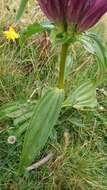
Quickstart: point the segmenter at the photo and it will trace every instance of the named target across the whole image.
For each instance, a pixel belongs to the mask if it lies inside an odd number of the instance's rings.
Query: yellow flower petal
[[[17,39],[19,38],[19,34],[15,31],[13,27],[10,27],[8,31],[3,32],[4,34],[4,35],[8,41],[11,41],[12,39],[13,42]]]

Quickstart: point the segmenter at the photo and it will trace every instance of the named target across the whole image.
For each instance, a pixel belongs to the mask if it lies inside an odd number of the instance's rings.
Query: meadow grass
[[[107,190],[107,182],[106,178],[107,174],[107,96],[101,91],[102,87],[107,92],[107,80],[100,86],[97,92],[97,97],[100,107],[94,110],[76,110],[73,108],[64,108],[55,127],[56,130],[52,136],[48,141],[45,147],[40,154],[35,160],[35,162],[41,159],[51,151],[54,153],[53,159],[38,169],[28,173],[23,176],[18,176],[17,171],[23,140],[22,136],[14,145],[8,144],[7,139],[8,137],[7,128],[13,126],[13,121],[3,119],[0,124],[0,190],[97,190]],[[26,42],[26,46],[20,49],[17,44],[9,44],[4,38],[2,34],[2,29],[5,29],[14,19],[16,10],[13,9],[18,5],[18,1],[3,1],[1,11],[2,21],[0,37],[0,102],[1,106],[14,101],[25,102],[28,100],[34,90],[36,89],[33,100],[38,99],[41,95],[43,88],[50,85],[54,86],[57,82],[58,66],[56,52],[60,51],[58,47],[52,47],[50,43],[45,49],[47,51],[43,51],[43,47],[47,44],[44,41],[44,35],[37,36],[30,39]],[[74,55],[73,59],[74,61],[68,77],[66,81],[66,95],[71,90],[78,87],[81,82],[87,81],[87,79],[93,77],[96,69],[96,65],[95,61],[89,53],[83,51],[83,48],[77,45],[76,47],[72,46],[71,51]],[[35,15],[32,20],[41,18],[41,12],[37,12],[32,6],[26,11],[25,15],[17,26],[18,30],[22,28],[32,21],[31,17]],[[107,44],[106,37],[106,27],[103,20],[94,30],[101,34],[103,38],[103,43]],[[30,12],[31,7],[32,7],[32,11]],[[76,52],[78,46],[78,51]]]

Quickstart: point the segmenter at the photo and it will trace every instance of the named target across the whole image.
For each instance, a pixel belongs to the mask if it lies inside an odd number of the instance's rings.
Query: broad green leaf
[[[107,66],[107,57],[106,59],[105,49],[103,45],[102,44],[101,40],[97,35],[93,33],[89,33],[88,36],[91,37],[89,38],[93,40],[93,45],[94,51],[97,56],[101,62],[105,65],[106,68]]]
[[[96,55],[98,59],[98,69],[96,79],[96,85],[100,84],[101,83],[105,80],[105,72],[107,69],[107,59],[105,54],[105,50],[102,44],[96,35],[92,35],[90,36],[94,41],[94,47]]]
[[[94,55],[95,54],[95,50],[93,46],[93,43],[91,42],[89,37],[84,35],[83,37],[82,35],[81,42],[82,42],[84,47],[88,52],[93,54]]]
[[[104,47],[103,46],[101,42],[101,41],[96,34],[90,33],[86,33],[85,36],[84,34],[80,40],[84,46],[86,50],[89,50],[87,51],[93,54],[93,55],[97,57],[97,62],[98,68],[95,78],[96,76],[96,85],[97,85],[103,82],[105,78],[104,76],[105,72],[107,69],[107,60]]]
[[[15,136],[17,139],[20,138],[21,135],[24,134],[29,124],[30,119],[28,121],[24,121],[24,122],[20,124],[22,125],[18,125],[14,127],[12,127],[7,130],[10,137],[11,136]]]
[[[16,21],[19,20],[23,13],[25,8],[28,1],[29,0],[20,0],[20,4],[18,12],[16,17]]]
[[[26,118],[26,114],[32,111],[36,103],[36,101],[33,101],[29,103],[28,102],[24,103],[16,102],[9,103],[4,106],[1,107],[0,112],[0,120],[7,119],[15,119],[20,118],[20,120],[25,116]]]
[[[96,93],[96,87],[94,83],[90,81],[88,81],[86,82],[79,87],[71,93],[65,101],[63,105],[64,106],[71,106],[78,109],[87,108],[85,107],[93,108],[97,106]]]
[[[9,129],[8,127],[7,131],[9,135],[13,135],[17,137],[19,137],[25,132],[27,127],[28,127],[30,119],[33,115],[33,110],[37,102],[36,101],[32,101],[28,103],[27,101],[26,103],[14,102],[10,103],[2,107],[1,106],[0,113],[0,121],[4,120],[8,120],[12,121],[13,124],[9,126]]]
[[[1,106],[0,111],[0,120],[3,120],[4,118],[4,120],[8,118],[12,118],[8,115],[10,115],[14,112],[15,112],[21,108],[23,108],[21,106],[23,105],[18,102],[12,102],[10,103],[9,103],[3,106]]]
[[[34,159],[39,153],[41,149],[42,149],[51,133],[54,126],[58,118],[60,112],[64,97],[64,93],[63,90],[57,88],[53,88],[45,93],[44,95],[37,104],[36,108],[35,108],[33,117],[31,119],[30,124],[25,135],[24,143],[21,157],[19,169],[19,173],[23,173],[25,168],[34,161]]]

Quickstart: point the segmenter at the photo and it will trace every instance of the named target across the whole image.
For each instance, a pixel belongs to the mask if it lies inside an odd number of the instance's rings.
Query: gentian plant
[[[38,155],[40,151],[43,147],[51,134],[53,128],[58,118],[61,111],[62,107],[69,106],[77,108],[89,107],[93,108],[97,105],[96,94],[96,86],[101,83],[104,79],[104,74],[107,67],[107,60],[104,48],[96,34],[86,31],[97,23],[101,17],[107,10],[107,0],[37,0],[40,7],[43,12],[49,20],[48,24],[44,23],[34,23],[28,26],[20,36],[21,39],[24,39],[36,33],[46,31],[53,36],[52,41],[54,43],[58,43],[61,48],[59,56],[60,63],[59,64],[59,75],[58,84],[56,84],[56,88],[50,87],[44,94],[37,103],[33,111],[32,117],[30,118],[30,122],[27,128],[25,135],[23,147],[20,163],[19,170],[22,174],[28,165],[29,166],[34,160],[36,155]],[[68,51],[70,47],[71,43],[75,43],[76,41],[80,42],[90,53],[97,57],[98,69],[94,80],[89,80],[84,83],[65,99],[64,94],[65,89],[64,88],[65,84],[64,80],[65,68],[67,60]],[[18,12],[17,19],[19,19],[23,11],[28,0],[22,0],[20,7]]]

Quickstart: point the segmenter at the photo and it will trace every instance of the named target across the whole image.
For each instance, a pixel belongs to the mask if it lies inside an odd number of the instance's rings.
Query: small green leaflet
[[[80,109],[88,107],[89,108],[93,108],[97,106],[96,92],[96,88],[95,84],[91,81],[88,81],[86,82],[80,86],[75,90],[73,90],[75,91],[71,93],[65,101],[63,105],[64,107],[69,106],[71,106],[77,109]]]
[[[27,39],[32,36],[36,34],[39,34],[46,31],[49,32],[50,32],[50,30],[55,26],[50,22],[40,22],[42,23],[35,22],[35,23],[28,25],[27,28],[26,28],[20,32],[20,36],[19,43],[20,41],[20,46],[22,46],[26,40]]]
[[[40,33],[46,30],[41,24],[35,22],[35,23],[28,25],[28,27],[22,32],[22,36],[24,36],[29,37],[33,35],[33,34]]]
[[[25,136],[23,148],[21,157],[19,169],[19,173],[23,173],[26,167],[30,165],[34,160],[35,158],[39,153],[45,144],[51,134],[53,128],[59,116],[64,98],[64,92],[62,89],[54,88],[52,89],[47,91],[37,104],[35,108],[33,116],[31,119],[30,124],[27,129]]]
[[[28,27],[22,31],[20,33],[20,37],[19,42],[21,47],[25,42],[26,40],[27,39],[32,36],[32,35],[41,33],[42,32],[46,31],[46,27],[44,27],[40,24],[35,22],[35,23],[28,25]]]

